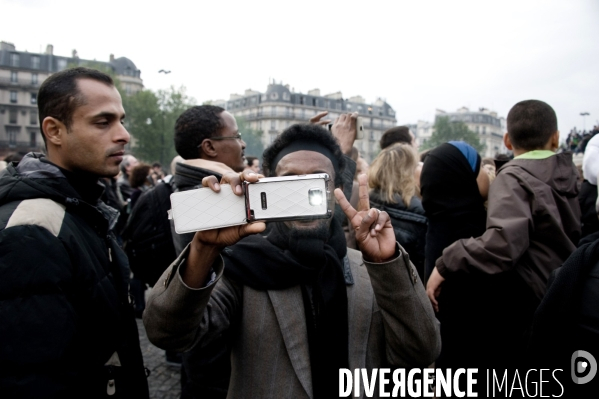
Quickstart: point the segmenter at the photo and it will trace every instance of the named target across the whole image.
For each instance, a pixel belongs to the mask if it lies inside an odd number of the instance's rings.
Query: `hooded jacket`
[[[578,202],[577,171],[572,161],[572,153],[561,153],[542,159],[514,159],[498,170],[497,176],[490,188],[486,232],[480,237],[459,240],[444,250],[442,256],[436,262],[437,269],[444,278],[451,278],[455,272],[471,272],[477,270],[487,274],[496,274],[513,270],[519,275],[539,300],[543,297],[550,273],[564,262],[575,249],[580,236],[580,207]]]
[[[139,343],[137,327],[128,298],[129,267],[126,257],[116,243],[112,230],[119,213],[98,200],[103,190],[85,178],[86,202],[59,168],[45,160],[41,154],[30,153],[16,166],[10,165],[0,176],[0,335],[0,396],[15,398],[34,398],[75,397],[98,398],[105,397],[148,398],[148,388]]]

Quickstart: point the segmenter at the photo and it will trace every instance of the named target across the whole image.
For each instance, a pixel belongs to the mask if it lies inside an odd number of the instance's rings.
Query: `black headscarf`
[[[484,207],[484,201],[479,191],[476,179],[479,173],[481,160],[478,153],[474,170],[462,152],[452,144],[446,143],[436,148],[429,153],[423,166],[421,177],[421,185],[422,203],[429,221],[426,242],[425,265],[426,275],[429,276],[437,259],[441,256],[444,249],[457,240],[462,238],[477,237],[484,233],[486,225],[486,211]]]
[[[347,294],[342,263],[347,251],[344,233],[338,221],[332,217],[327,241],[316,238],[308,238],[294,239],[283,223],[273,223],[266,237],[255,235],[249,236],[223,251],[223,255],[226,266],[225,273],[227,277],[257,290],[278,290],[301,285],[303,296],[309,343],[314,398],[338,397],[337,381],[339,368],[348,368],[348,325]]]

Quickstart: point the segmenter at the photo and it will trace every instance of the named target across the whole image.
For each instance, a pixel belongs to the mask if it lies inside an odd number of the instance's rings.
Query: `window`
[[[31,104],[37,104],[37,93],[31,93]]]
[[[7,127],[6,130],[10,147],[15,147],[17,143],[17,135],[19,134],[20,128],[21,127]]]
[[[17,92],[15,91],[10,91],[10,102],[13,103],[17,103]]]
[[[31,131],[30,134],[30,147],[36,147],[37,143],[37,132]]]
[[[18,122],[18,111],[15,109],[10,109],[9,112],[9,123],[13,124],[17,124]]]
[[[40,69],[40,57],[38,56],[32,56],[31,59],[31,65],[32,69]]]
[[[17,82],[18,80],[18,72],[16,71],[11,71],[11,75],[10,80],[12,82]]]
[[[483,126],[482,130],[482,134],[485,135],[486,135],[486,126]]]
[[[275,130],[276,129],[275,124],[276,122],[273,120],[271,120],[271,124],[270,128],[271,130]]]
[[[37,111],[35,110],[30,110],[30,125],[37,125],[38,118]]]
[[[66,69],[67,65],[67,60],[65,59],[58,59],[57,62],[57,67],[58,71],[62,71],[62,70]]]
[[[31,83],[35,85],[36,84],[38,84],[38,74],[36,73],[32,73],[31,78]]]
[[[312,106],[314,106],[315,108],[316,104],[316,100],[314,97],[312,100]]]
[[[300,97],[300,104],[303,105],[304,103],[304,97]]]
[[[19,54],[15,53],[12,53],[10,56],[10,66],[17,67],[19,67]]]

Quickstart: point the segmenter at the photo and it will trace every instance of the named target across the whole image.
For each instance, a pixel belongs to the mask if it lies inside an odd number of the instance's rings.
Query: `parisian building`
[[[80,59],[74,49],[70,57],[54,55],[52,45],[48,45],[44,53],[35,53],[24,51],[17,51],[14,44],[0,41],[0,159],[12,152],[26,153],[32,151],[41,151],[44,146],[39,124],[37,108],[37,96],[40,85],[53,73],[60,71],[72,66],[78,65],[103,67],[112,72],[119,79],[122,88],[128,95],[143,89],[143,83],[140,76],[141,72],[132,61],[125,57],[116,58],[111,54],[108,62]]]
[[[387,102],[380,98],[369,105],[361,95],[343,99],[342,92],[322,95],[319,89],[310,90],[306,93],[298,93],[288,85],[284,85],[273,81],[264,93],[248,89],[243,95],[232,94],[228,100],[218,100],[211,103],[221,106],[237,118],[241,117],[248,123],[250,128],[261,132],[263,145],[267,146],[284,130],[292,124],[305,123],[316,114],[325,110],[329,112],[326,118],[333,120],[341,114],[351,112],[358,112],[363,129],[363,139],[356,140],[355,145],[365,159],[369,162],[373,160],[380,150],[379,141],[381,136],[384,131],[396,125],[395,111]]]
[[[499,117],[497,113],[486,108],[481,108],[477,111],[471,111],[467,107],[463,107],[454,112],[447,112],[437,109],[435,113],[435,120],[440,117],[447,117],[453,122],[459,121],[465,123],[470,130],[478,134],[481,143],[485,145],[485,149],[480,156],[493,158],[497,153],[507,153],[508,151],[503,142],[503,136],[506,131],[506,121],[504,117]],[[434,129],[434,124],[424,121],[419,121],[412,128],[419,145],[423,144],[432,136]]]

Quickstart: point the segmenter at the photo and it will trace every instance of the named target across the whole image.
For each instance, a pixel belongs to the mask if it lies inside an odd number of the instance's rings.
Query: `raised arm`
[[[529,246],[529,233],[533,223],[529,194],[519,180],[511,173],[505,171],[498,175],[491,186],[491,188],[486,230],[482,236],[478,237],[458,240],[444,250],[442,255],[437,261],[427,285],[427,293],[436,310],[438,310],[438,304],[436,299],[439,295],[443,281],[453,273],[460,270],[468,272],[478,270],[488,274],[495,274],[512,269]]]
[[[386,351],[387,361],[395,367],[424,367],[433,363],[440,351],[440,340],[439,327],[421,281],[405,250],[396,242],[393,228],[387,213],[370,208],[366,175],[359,175],[359,205],[357,211],[349,204],[338,188],[335,192],[336,197],[356,232],[356,240],[361,252],[370,277],[375,297],[383,318],[386,342]]]
[[[187,350],[202,339],[210,340],[210,334],[217,335],[228,328],[239,303],[239,292],[233,284],[221,279],[224,267],[220,253],[223,248],[234,244],[245,236],[263,231],[265,227],[265,223],[255,223],[197,232],[192,241],[164,273],[152,290],[144,314],[144,323],[150,341],[162,348],[183,351]],[[225,174],[220,182],[213,176],[205,177],[202,184],[218,193],[221,184],[230,184],[237,195],[243,195],[241,185],[242,180],[257,181],[260,175],[244,172],[239,174]]]

